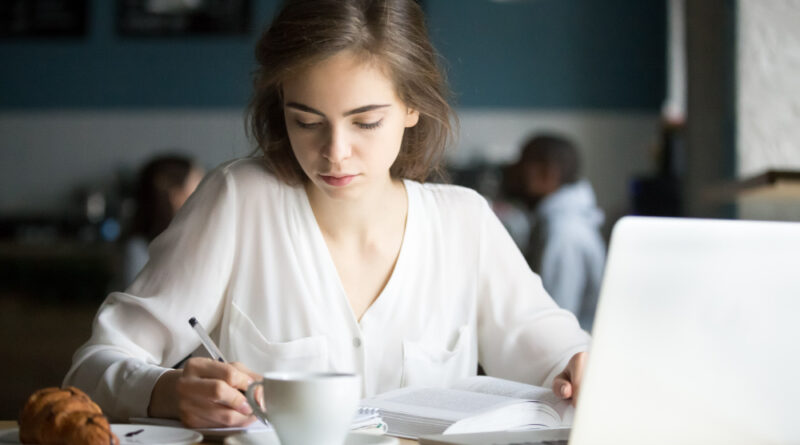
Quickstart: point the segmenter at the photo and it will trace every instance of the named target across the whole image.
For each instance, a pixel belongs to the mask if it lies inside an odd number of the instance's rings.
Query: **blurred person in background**
[[[124,284],[126,288],[135,278],[149,259],[148,248],[151,241],[167,228],[176,213],[197,187],[204,175],[204,170],[190,158],[182,155],[161,155],[150,160],[140,170],[136,192],[136,210],[130,232],[125,242],[123,273]]]
[[[597,207],[594,193],[589,181],[580,177],[580,157],[576,146],[566,138],[555,134],[541,134],[528,139],[521,151],[519,160],[507,170],[509,176],[506,183],[509,193],[522,200],[529,210],[530,232],[528,246],[522,249],[531,268],[541,276],[545,288],[560,306],[573,312],[578,318],[582,328],[591,331],[604,266],[606,250],[600,231],[604,218],[604,212]]]

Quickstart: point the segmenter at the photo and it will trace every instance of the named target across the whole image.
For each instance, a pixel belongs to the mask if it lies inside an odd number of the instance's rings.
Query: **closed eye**
[[[306,129],[313,129],[318,127],[323,124],[321,123],[323,122],[304,122],[300,120],[295,120],[296,124],[301,128]]]
[[[383,121],[383,119],[378,120],[378,121],[370,123],[356,123],[356,125],[360,128],[370,130],[375,129],[381,126]]]

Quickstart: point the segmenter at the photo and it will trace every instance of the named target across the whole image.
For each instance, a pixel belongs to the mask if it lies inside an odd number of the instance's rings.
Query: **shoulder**
[[[253,184],[278,186],[283,183],[277,179],[272,173],[268,171],[261,159],[252,157],[234,159],[223,163],[213,170],[209,175],[215,174],[225,177],[226,179],[235,181],[237,185],[245,186],[249,186]]]
[[[216,208],[223,208],[227,211],[237,212],[250,209],[255,211],[282,201],[298,193],[287,193],[294,188],[279,180],[271,173],[265,167],[258,158],[241,158],[224,162],[206,174],[198,188],[190,197],[185,206],[191,209],[204,209],[209,212]]]
[[[414,208],[415,218],[423,226],[434,231],[440,240],[451,240],[457,243],[461,243],[468,238],[484,232],[487,227],[491,225],[494,215],[485,198],[474,190],[460,186],[441,184],[422,184],[414,182],[410,190],[415,191]]]
[[[417,182],[409,181],[415,187],[419,190],[419,195],[424,206],[429,207],[434,207],[439,210],[451,214],[456,214],[463,218],[465,213],[470,214],[480,214],[490,209],[484,197],[472,189],[466,187],[448,184],[426,183],[422,184]]]
[[[266,195],[277,193],[290,186],[281,181],[268,170],[260,158],[247,157],[226,161],[212,170],[205,176],[203,183],[209,183],[207,187],[225,190],[226,192],[242,196]],[[200,184],[202,188],[206,184]]]

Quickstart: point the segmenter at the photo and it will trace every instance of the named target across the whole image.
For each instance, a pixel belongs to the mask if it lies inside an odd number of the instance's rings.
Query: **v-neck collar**
[[[311,244],[319,261],[318,265],[323,268],[322,273],[337,285],[337,292],[343,303],[347,307],[353,323],[358,327],[361,321],[356,317],[329,249],[312,209],[305,187],[300,186],[297,190],[300,196],[302,216],[309,226],[309,235],[311,239]],[[387,296],[391,295],[393,288],[397,286],[395,283],[404,272],[407,254],[409,248],[410,241],[414,236],[414,219],[416,215],[416,183],[405,178],[403,182],[408,206],[403,237],[395,264],[388,281],[379,294],[367,308],[362,315],[361,320],[365,319]]]

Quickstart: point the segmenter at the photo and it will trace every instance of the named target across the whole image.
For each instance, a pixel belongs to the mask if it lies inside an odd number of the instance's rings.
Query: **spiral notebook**
[[[378,410],[374,408],[365,407],[361,407],[354,417],[351,426],[351,430],[371,430],[376,429],[384,432],[388,429]],[[206,428],[191,428],[207,438],[222,437],[245,432],[259,432],[271,430],[271,426],[260,421],[256,421],[246,426],[238,427]],[[179,420],[173,419],[142,417],[129,418],[129,423],[156,425],[178,427],[184,427]]]

